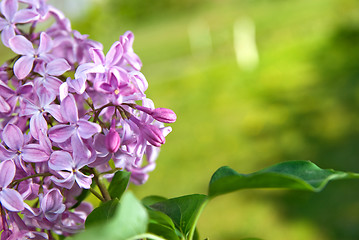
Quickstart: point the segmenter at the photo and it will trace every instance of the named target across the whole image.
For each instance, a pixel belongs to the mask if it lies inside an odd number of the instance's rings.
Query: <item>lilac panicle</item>
[[[144,184],[156,166],[156,161],[161,147],[172,128],[163,124],[175,122],[177,116],[172,110],[163,108],[154,108],[154,104],[146,95],[148,84],[147,80],[141,72],[142,62],[133,49],[134,34],[127,30],[111,47],[105,55],[102,44],[72,29],[70,20],[60,11],[43,0],[2,0],[0,4],[0,25],[1,39],[4,45],[12,50],[16,56],[0,66],[0,207],[2,211],[0,227],[1,239],[53,239],[52,234],[69,236],[83,230],[86,219],[93,207],[85,201],[79,203],[77,198],[85,189],[89,189],[104,178],[111,182],[114,171],[123,170],[131,172],[131,182],[135,184]],[[101,200],[110,198],[102,192],[103,196],[95,195]],[[51,26],[44,29],[37,26]]]

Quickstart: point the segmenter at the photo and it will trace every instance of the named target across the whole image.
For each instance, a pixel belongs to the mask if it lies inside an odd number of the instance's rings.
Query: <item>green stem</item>
[[[188,236],[188,240],[193,240],[194,233],[196,228],[197,223],[202,212],[207,204],[209,200],[209,198],[207,198],[202,204],[196,215],[194,222],[194,223],[191,228]]]
[[[97,197],[100,201],[105,202],[105,200],[99,193],[94,190],[94,189],[91,188],[89,189],[92,194]]]
[[[20,183],[21,182],[32,178],[41,177],[51,176],[53,174],[49,173],[39,173],[37,174],[32,175],[19,179],[13,180],[13,181],[10,186],[12,187],[18,183]]]
[[[108,192],[106,187],[100,179],[100,174],[94,169],[92,169],[92,171],[94,175],[94,179],[105,201],[110,201],[111,199],[109,192]]]
[[[123,170],[123,168],[115,168],[106,172],[99,173],[99,176],[102,176],[103,175],[115,173],[115,172]]]

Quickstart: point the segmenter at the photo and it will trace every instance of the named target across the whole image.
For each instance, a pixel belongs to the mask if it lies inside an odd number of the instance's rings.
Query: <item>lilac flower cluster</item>
[[[92,209],[91,205],[85,202],[78,202],[77,198],[85,188],[103,200],[109,200],[107,196],[102,196],[93,189],[93,182],[97,183],[103,178],[110,180],[116,170],[131,171],[131,181],[136,184],[142,184],[147,180],[149,172],[154,169],[159,150],[171,128],[165,127],[163,123],[172,123],[177,119],[175,114],[171,109],[155,108],[153,102],[144,95],[148,84],[141,71],[142,62],[132,49],[134,35],[128,31],[116,41],[105,56],[101,44],[71,29],[70,21],[57,9],[47,4],[45,0],[1,0],[0,28],[2,43],[13,51],[15,56],[0,67],[0,201],[1,217],[0,221],[1,239],[52,239],[52,233],[68,236],[84,228],[85,219]],[[39,24],[46,21],[54,23],[45,30],[38,32]]]

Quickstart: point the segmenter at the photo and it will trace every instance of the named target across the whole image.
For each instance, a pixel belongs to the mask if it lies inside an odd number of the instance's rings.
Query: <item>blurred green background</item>
[[[73,28],[104,44],[105,52],[127,29],[135,33],[134,49],[143,61],[143,72],[149,82],[148,97],[154,100],[157,107],[171,108],[178,114],[178,121],[172,125],[173,131],[168,137],[158,160],[157,169],[151,173],[149,181],[145,185],[130,187],[139,198],[151,194],[173,197],[194,193],[205,193],[211,175],[219,166],[228,165],[242,173],[249,173],[279,162],[291,160],[310,160],[322,167],[346,171],[359,171],[359,6],[357,0],[180,0],[110,0],[94,1],[56,1],[71,18]],[[350,180],[332,183],[321,193],[311,193],[299,191],[265,190],[246,190],[214,199],[205,210],[199,222],[199,231],[201,238],[233,240],[249,237],[283,240],[352,240],[359,240],[359,181]]]

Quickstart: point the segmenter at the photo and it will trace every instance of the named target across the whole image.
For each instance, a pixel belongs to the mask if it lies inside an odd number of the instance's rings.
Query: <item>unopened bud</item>
[[[155,119],[158,121],[165,123],[172,123],[176,121],[177,117],[175,113],[170,109],[164,108],[159,108],[153,109],[137,105],[136,108],[137,109],[150,115]]]
[[[154,109],[151,115],[153,118],[161,122],[166,123],[172,123],[176,121],[177,117],[175,113],[171,109],[163,108],[158,108]]]
[[[153,125],[144,125],[142,129],[145,139],[152,145],[158,147],[165,143],[165,138],[162,133],[160,129]]]
[[[118,148],[119,149],[121,142],[121,141],[120,137],[118,133],[115,129],[115,118],[114,120],[113,118],[111,127],[107,135],[106,134],[105,143],[106,147],[108,151],[112,153],[117,152]]]

